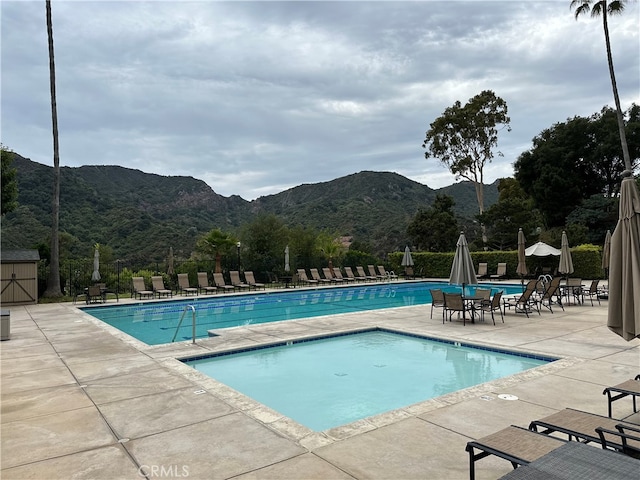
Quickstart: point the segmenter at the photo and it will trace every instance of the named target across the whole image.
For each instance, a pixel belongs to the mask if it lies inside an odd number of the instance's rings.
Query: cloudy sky
[[[156,174],[192,176],[206,181],[219,195],[239,195],[248,201],[302,184],[327,181],[364,170],[393,171],[436,189],[456,180],[437,160],[426,160],[421,145],[430,123],[457,100],[464,103],[483,90],[492,90],[507,102],[513,131],[500,133],[498,150],[502,152],[485,170],[486,183],[513,174],[512,164],[542,130],[576,115],[588,116],[613,103],[605,53],[601,19],[574,19],[569,0],[537,1],[287,1],[198,1],[121,1],[97,2],[52,0],[61,166],[120,165]],[[6,147],[39,163],[53,164],[45,1],[1,1],[1,141]],[[622,107],[640,102],[640,8],[634,1],[623,16],[610,19],[611,39]]]

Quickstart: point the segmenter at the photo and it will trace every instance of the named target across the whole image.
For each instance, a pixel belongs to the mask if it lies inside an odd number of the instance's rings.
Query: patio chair
[[[377,276],[373,276],[369,275],[366,274],[363,267],[361,266],[356,266],[356,270],[358,275],[368,281],[375,281],[377,280]]]
[[[354,279],[352,278],[344,277],[340,268],[338,267],[333,267],[333,277],[337,279],[340,279],[345,282],[354,281]]]
[[[499,431],[477,440],[468,442],[465,449],[469,454],[470,480],[475,480],[475,462],[490,455],[494,455],[510,461],[514,469],[519,465],[526,465],[567,443],[565,440],[535,432],[524,428],[511,425]],[[480,453],[475,453],[476,448]]]
[[[248,290],[252,289],[250,285],[241,281],[240,275],[239,271],[230,271],[229,273],[230,277],[230,281],[231,285],[237,289],[242,290]]]
[[[542,295],[537,301],[538,304],[543,306],[549,309],[551,313],[553,313],[552,306],[554,302],[554,295],[556,298],[555,302],[562,308],[564,312],[564,308],[559,288],[560,288],[560,283],[561,277],[554,277],[548,285],[546,289]]]
[[[463,325],[466,325],[466,310],[464,300],[461,293],[453,293],[443,292],[444,300],[443,324],[447,313],[449,316],[449,320],[450,322],[454,313],[462,313],[463,319]]]
[[[256,282],[253,271],[245,271],[244,274],[246,283],[255,289],[266,289],[266,287],[264,283],[260,283]]]
[[[602,438],[595,429],[600,427],[605,429],[614,430],[620,425],[625,426],[630,425],[629,423],[603,416],[570,408],[565,409],[540,419],[532,421],[529,426],[530,430],[545,434],[551,434],[555,433],[566,434],[569,440],[574,440],[586,443],[592,442],[602,444]],[[621,451],[623,447],[622,443],[608,438],[608,447]],[[640,449],[640,443],[634,445],[635,447]]]
[[[332,271],[333,270],[328,267],[323,267],[323,274],[325,278],[325,279],[329,279],[331,282],[338,283],[344,283],[344,279],[339,278],[333,275]]]
[[[564,293],[567,298],[567,303],[569,303],[569,299],[573,296],[574,300],[579,304],[582,304],[584,300],[583,293],[582,278],[567,278],[564,286],[563,284]]]
[[[507,270],[507,264],[505,263],[498,263],[496,274],[491,275],[490,278],[493,279],[502,279],[506,278]]]
[[[163,296],[172,297],[173,293],[172,290],[166,288],[163,280],[162,276],[153,276],[151,277],[154,294],[158,295],[158,298],[161,298]]]
[[[325,278],[321,277],[317,269],[315,268],[311,268],[310,271],[312,279],[318,282],[319,283],[329,283],[331,282],[330,278]]]
[[[346,278],[352,281],[364,281],[368,280],[365,277],[359,276],[354,275],[354,274],[351,267],[345,266],[344,268],[346,276]]]
[[[607,394],[608,404],[608,416],[612,418],[612,403],[617,400],[628,396],[632,396],[633,408],[634,413],[638,411],[636,401],[636,397],[640,396],[640,374],[633,379],[628,380],[624,382],[604,389],[603,394]]]
[[[476,274],[476,278],[478,279],[482,279],[487,277],[488,273],[488,264],[486,263],[479,263],[478,266],[478,270]]]
[[[480,306],[480,308],[482,315],[482,319],[484,322],[484,316],[485,312],[491,313],[491,317],[495,326],[495,320],[494,315],[495,309],[499,311],[502,319],[502,323],[504,323],[504,317],[501,305],[501,299],[503,292],[499,290],[493,297],[488,300],[483,301]]]
[[[214,286],[210,286],[209,283],[208,276],[206,272],[197,272],[198,283],[198,287],[199,293],[215,293],[218,289]]]
[[[491,294],[492,288],[475,288],[474,296],[477,300],[474,302],[476,306],[480,308],[484,303],[488,303],[491,299]]]
[[[86,299],[86,304],[95,303],[104,303],[105,298],[101,289],[99,285],[92,285],[87,288]]]
[[[593,302],[594,296],[600,306],[600,293],[598,289],[599,281],[600,280],[592,280],[592,281],[588,290],[584,290],[582,294],[586,297],[589,297],[591,304],[591,306],[593,306]]]
[[[442,315],[443,313],[443,322],[444,324],[445,304],[444,295],[442,289],[430,289],[430,293],[432,298],[430,318],[432,319],[433,309],[436,308],[442,308],[443,310]]]
[[[150,298],[154,297],[154,293],[152,290],[148,290],[145,284],[143,277],[132,277],[132,284],[133,292],[132,296],[135,298],[139,298],[142,299],[143,297]]]
[[[189,283],[188,273],[182,273],[177,275],[178,281],[178,293],[182,293],[188,296],[189,294],[198,295],[198,287],[191,287]]]
[[[306,273],[305,269],[297,269],[298,281],[301,284],[316,284],[320,283],[317,280],[313,279],[309,279]]]
[[[378,271],[379,273],[384,279],[389,280],[397,280],[399,276],[395,274],[394,271],[387,271],[383,265],[378,265]]]
[[[376,271],[376,269],[374,265],[368,265],[367,267],[369,274],[370,277],[374,277],[378,280],[384,280],[387,278],[383,275],[379,274],[380,273]]]
[[[621,424],[617,424],[614,430],[601,427],[597,427],[596,431],[599,435],[603,449],[607,449],[612,448],[622,453],[640,460],[640,429],[638,425]],[[621,439],[613,443],[610,437],[618,437]],[[618,442],[620,445],[618,448]]]
[[[524,292],[520,296],[503,299],[503,307],[506,314],[506,309],[509,308],[514,307],[516,313],[525,313],[528,318],[532,308],[536,308],[536,309],[540,315],[540,311],[538,307],[538,303],[532,297],[536,287],[537,280],[533,279],[528,282]]]
[[[226,284],[225,280],[222,273],[213,273],[213,275],[214,283],[217,289],[222,291],[225,292],[235,291],[235,286]]]

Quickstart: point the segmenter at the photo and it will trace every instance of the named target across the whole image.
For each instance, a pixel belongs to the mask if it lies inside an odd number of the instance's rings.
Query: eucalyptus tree
[[[574,10],[576,20],[582,15],[591,14],[592,17],[602,16],[607,58],[610,77],[616,109],[619,135],[622,149],[625,168],[629,175],[633,172],[626,138],[624,120],[618,92],[612,55],[609,31],[608,20],[608,15],[621,15],[625,8],[627,1],[623,0],[615,0],[608,2],[604,0],[593,1],[589,0],[571,0],[570,8]]]
[[[422,147],[426,149],[425,158],[437,158],[442,163],[458,178],[463,178],[472,182],[475,187],[480,215],[484,212],[483,174],[485,165],[493,158],[493,149],[497,146],[499,126],[510,131],[510,119],[506,102],[490,90],[485,90],[468,101],[463,107],[459,100],[444,111],[442,115],[431,123]]]
[[[422,250],[434,252],[447,252],[455,250],[456,244],[459,237],[460,229],[453,211],[454,201],[452,197],[438,193],[431,207],[419,210],[407,228],[407,233],[413,244],[417,246]]]
[[[59,236],[60,183],[59,151],[58,132],[56,91],[54,49],[51,4],[51,0],[46,0],[45,4],[46,8],[46,16],[48,43],[51,105],[52,117],[53,153],[54,168],[53,171],[54,180],[52,200],[52,221],[51,228],[50,269],[47,283],[47,287],[43,295],[46,297],[53,297],[62,296],[60,277]]]

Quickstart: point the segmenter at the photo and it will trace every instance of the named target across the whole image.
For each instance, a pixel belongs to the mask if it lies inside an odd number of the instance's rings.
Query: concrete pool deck
[[[203,479],[467,479],[470,471],[466,443],[512,424],[526,427],[530,421],[570,407],[607,416],[607,402],[602,390],[640,374],[640,339],[627,342],[606,329],[607,301],[600,305],[573,305],[529,316],[507,311],[504,324],[500,321],[462,325],[459,321],[442,323],[440,309],[429,319],[429,306],[413,306],[235,328],[220,332],[221,336],[164,346],[147,346],[94,319],[71,304],[51,304],[11,307],[11,340],[1,342],[1,475],[2,479],[91,479],[178,478]],[[178,358],[266,343],[373,327],[381,327],[465,342],[526,351],[563,358],[552,364],[320,433],[310,430],[184,365]],[[495,479],[512,470],[509,462],[490,456],[476,463],[477,479]],[[614,417],[621,418],[633,415],[631,399],[625,398],[614,403]],[[501,400],[500,393],[518,396],[518,400]]]

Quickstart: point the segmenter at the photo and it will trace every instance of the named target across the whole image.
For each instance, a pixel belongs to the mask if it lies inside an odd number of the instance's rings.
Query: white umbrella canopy
[[[549,255],[558,256],[561,254],[560,250],[549,245],[543,242],[537,242],[537,243],[525,249],[525,256],[551,256]]]
[[[284,259],[284,269],[286,273],[290,272],[289,247],[288,245],[287,245],[284,251],[285,256]]]
[[[558,272],[565,275],[569,275],[574,272],[571,254],[570,252],[568,239],[565,230],[562,234],[561,248],[560,259],[559,263]]]
[[[521,227],[518,232],[518,263],[516,273],[523,277],[527,275],[528,271],[526,263],[526,257],[525,253],[526,249],[525,247],[526,243],[526,239]]]
[[[640,281],[640,193],[633,177],[627,176],[622,181],[620,193],[619,214],[619,220],[611,239],[608,288],[609,292],[608,318],[607,325],[609,329],[628,341],[640,336]]]
[[[602,257],[602,268],[605,272],[608,271],[610,262],[610,256],[611,238],[611,234],[610,230],[607,230],[604,243]]]
[[[99,272],[99,251],[97,247],[96,246],[94,253],[93,270],[91,278],[92,281],[96,282],[100,280],[101,276]]]
[[[414,264],[410,249],[407,245],[405,248],[403,257],[401,262],[401,266],[413,266]]]
[[[458,240],[450,275],[449,284],[460,284],[463,286],[470,284],[478,284],[477,280],[475,270],[468,247],[465,235],[462,231]]]

